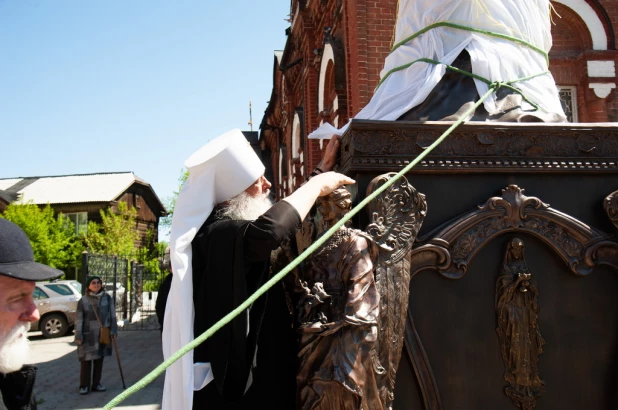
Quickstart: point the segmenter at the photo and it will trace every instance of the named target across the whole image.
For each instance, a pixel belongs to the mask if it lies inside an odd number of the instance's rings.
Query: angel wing
[[[420,229],[427,211],[426,197],[410,185],[405,177],[402,177],[372,201],[369,205],[370,217],[371,221],[365,230],[379,246],[379,256],[376,264],[375,273],[376,286],[380,295],[380,310],[378,330],[378,339],[375,349],[375,368],[382,403],[386,409],[392,409],[396,374],[403,347],[406,316],[408,307],[410,274],[408,254]],[[386,173],[373,179],[367,189],[367,196],[394,177],[395,173]]]

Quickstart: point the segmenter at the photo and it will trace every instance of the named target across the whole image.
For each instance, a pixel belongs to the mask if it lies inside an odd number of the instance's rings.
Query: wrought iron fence
[[[85,252],[82,259],[82,277],[83,293],[86,289],[86,284],[88,276],[101,276],[105,290],[114,300],[119,330],[145,330],[160,329],[156,314],[155,307],[159,286],[167,273],[163,267],[163,257],[160,258],[160,265],[158,270],[150,269],[146,266],[135,261],[129,256],[125,257],[101,254],[92,254]]]

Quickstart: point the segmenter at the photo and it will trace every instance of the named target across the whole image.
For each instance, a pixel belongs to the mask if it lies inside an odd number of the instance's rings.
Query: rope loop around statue
[[[316,250],[340,228],[369,203],[407,173],[439,145],[494,92],[500,87],[509,86],[505,83],[495,82],[489,84],[489,90],[436,140],[404,168],[364,199],[295,259],[283,269],[269,280],[245,301],[192,341],[177,351],[170,357],[137,382],[110,401],[103,409],[110,410],[130,396],[140,390],[153,381],[170,366],[184,355],[202,343],[240,314],[250,307],[254,302]],[[520,79],[512,82],[524,80]]]
[[[503,39],[518,43],[540,53],[545,59],[547,66],[549,63],[549,58],[548,53],[541,48],[532,44],[529,42],[516,37],[490,31],[462,25],[450,22],[438,22],[425,27],[417,32],[405,38],[392,46],[391,53],[401,46],[430,30],[439,27],[447,27],[482,34],[489,36]]]
[[[439,62],[439,61],[427,58],[420,58],[404,65],[396,67],[388,71],[386,75],[382,78],[376,87],[376,91],[389,75],[397,71],[403,70],[418,62],[422,62],[437,65],[444,65],[449,70],[468,76],[485,83],[495,92],[500,88],[503,87],[507,88],[521,95],[524,101],[525,101],[533,107],[535,111],[541,110],[538,104],[533,102],[519,89],[513,86],[511,84],[528,80],[540,76],[549,74],[549,71],[545,71],[518,79],[505,81],[495,81],[493,82],[481,76],[453,66]]]

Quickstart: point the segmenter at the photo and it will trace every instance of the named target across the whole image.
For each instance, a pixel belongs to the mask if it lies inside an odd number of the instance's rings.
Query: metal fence
[[[156,300],[160,284],[167,273],[162,268],[158,271],[149,269],[145,266],[136,262],[129,257],[123,257],[101,254],[92,254],[84,252],[82,260],[82,277],[83,293],[86,289],[86,284],[88,276],[100,276],[105,290],[112,298],[115,304],[118,326],[119,330],[148,330],[159,329],[155,308]]]

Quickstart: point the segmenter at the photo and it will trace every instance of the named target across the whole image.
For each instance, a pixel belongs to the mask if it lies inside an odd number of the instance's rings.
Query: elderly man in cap
[[[170,239],[173,280],[166,309],[163,333],[163,349],[165,359],[209,328],[243,302],[269,279],[269,255],[290,235],[296,231],[318,197],[327,195],[340,186],[356,182],[347,176],[331,171],[335,164],[339,141],[335,136],[328,145],[320,168],[312,173],[313,177],[289,196],[273,205],[269,199],[270,182],[264,177],[264,166],[239,130],[232,130],[213,140],[195,153],[184,163],[190,174],[177,199]],[[167,369],[162,408],[168,410],[205,408],[223,410],[259,407],[289,409],[295,406],[295,365],[296,341],[281,285],[272,288],[249,308],[191,352],[185,355]]]
[[[24,365],[29,355],[29,342],[27,338],[27,333],[30,328],[30,323],[37,321],[40,317],[32,296],[35,286],[35,281],[48,280],[64,275],[62,271],[34,262],[33,250],[27,237],[23,230],[13,223],[5,219],[0,218],[0,391],[2,395],[2,401],[8,410],[25,410],[37,408],[33,390],[37,368],[33,365]]]

